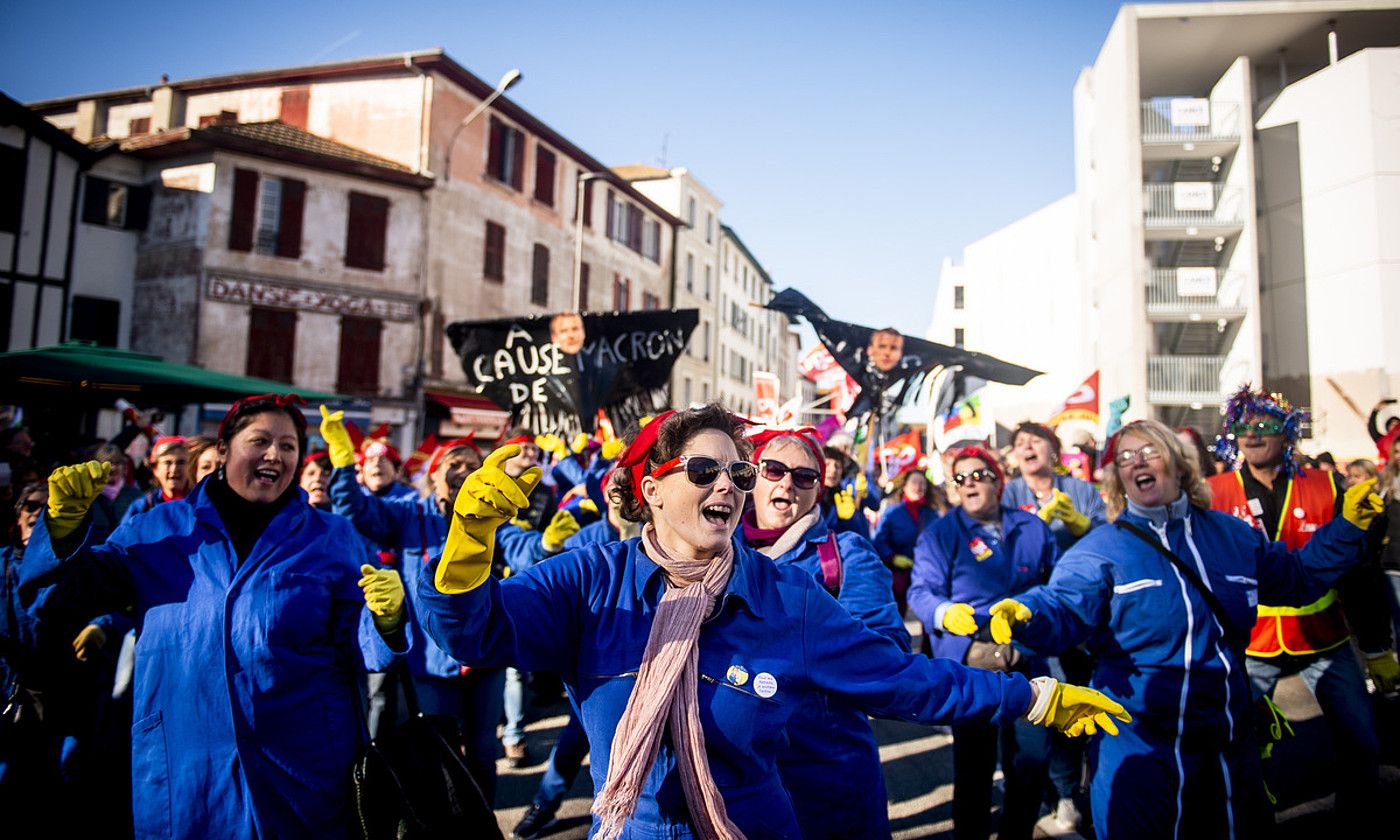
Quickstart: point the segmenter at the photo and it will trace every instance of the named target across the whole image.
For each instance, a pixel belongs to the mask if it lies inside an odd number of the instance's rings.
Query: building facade
[[[732,409],[751,416],[756,408],[754,373],[759,371],[777,374],[779,378],[779,402],[785,402],[802,393],[797,381],[795,340],[790,336],[791,323],[786,315],[759,307],[771,300],[774,294],[773,281],[762,265],[731,227],[721,224],[717,344],[718,372],[716,396]]]

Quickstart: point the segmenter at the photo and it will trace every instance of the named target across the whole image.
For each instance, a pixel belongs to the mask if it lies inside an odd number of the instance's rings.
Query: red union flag
[[[876,456],[883,465],[886,475],[893,477],[912,467],[924,467],[926,463],[919,435],[915,432],[910,432],[891,439],[877,449]]]
[[[774,373],[763,371],[755,371],[753,375],[755,390],[755,407],[752,419],[756,422],[767,425],[776,423],[779,411],[779,378]]]
[[[818,393],[825,395],[832,394],[831,409],[841,418],[851,407],[859,393],[859,387],[855,381],[837,361],[824,345],[819,344],[801,358],[798,363],[799,371],[805,378],[814,383]]]
[[[1049,425],[1056,426],[1067,420],[1079,420],[1097,424],[1099,420],[1099,371],[1095,371],[1071,394],[1049,420]]]

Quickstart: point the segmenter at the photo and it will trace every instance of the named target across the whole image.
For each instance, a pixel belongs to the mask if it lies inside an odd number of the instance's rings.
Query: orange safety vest
[[[1247,655],[1272,658],[1281,654],[1303,655],[1327,651],[1346,643],[1350,635],[1335,589],[1329,589],[1321,598],[1304,606],[1278,606],[1259,604]],[[1331,520],[1335,509],[1336,487],[1327,472],[1317,470],[1290,478],[1276,531],[1270,538],[1284,542],[1290,550],[1297,550],[1306,544],[1316,530]],[[1208,479],[1213,491],[1212,509],[1233,515],[1257,527],[1263,528],[1250,510],[1241,474],[1237,471],[1213,476]]]

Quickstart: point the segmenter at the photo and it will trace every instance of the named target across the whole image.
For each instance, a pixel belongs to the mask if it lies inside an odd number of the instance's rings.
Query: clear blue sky
[[[663,163],[686,166],[725,202],[723,214],[768,269],[778,287],[796,285],[836,317],[922,335],[929,322],[940,261],[968,243],[1073,190],[1071,92],[1080,69],[1093,61],[1120,4],[1109,0],[941,0],[926,2],[532,2],[296,2],[182,3],[3,0],[0,10],[0,90],[23,101],[183,78],[439,47],[487,81],[516,66],[525,74],[510,96],[606,164]]]

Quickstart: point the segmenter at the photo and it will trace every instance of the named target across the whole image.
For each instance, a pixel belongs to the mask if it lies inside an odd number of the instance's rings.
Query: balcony
[[[1150,268],[1146,289],[1146,310],[1149,321],[1157,322],[1178,321],[1231,321],[1243,318],[1248,311],[1244,296],[1244,272],[1226,271],[1211,267]]]
[[[1149,100],[1141,103],[1141,134],[1143,161],[1175,159],[1224,157],[1233,153],[1240,141],[1240,107],[1237,103],[1214,102],[1206,99],[1177,97]]]
[[[1148,402],[1158,405],[1180,405],[1189,406],[1219,404],[1222,399],[1221,373],[1226,359],[1222,356],[1171,356],[1155,355],[1148,357]]]
[[[1143,185],[1144,226],[1146,239],[1210,239],[1237,235],[1242,230],[1244,214],[1244,192],[1240,187],[1203,181],[1179,181],[1167,183],[1151,183]]]

